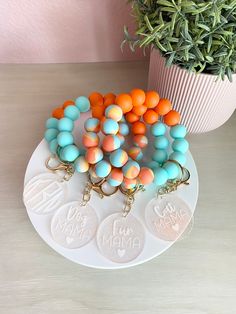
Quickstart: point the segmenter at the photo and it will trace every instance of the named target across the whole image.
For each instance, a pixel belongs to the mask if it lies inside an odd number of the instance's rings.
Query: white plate
[[[95,237],[90,243],[83,247],[78,249],[67,249],[57,244],[52,238],[50,231],[50,223],[54,213],[46,215],[38,215],[32,212],[27,211],[30,219],[34,227],[43,240],[51,247],[60,254],[72,261],[86,266],[103,269],[115,269],[131,267],[148,261],[166,251],[175,242],[169,242],[155,238],[147,229],[145,223],[145,214],[144,210],[146,205],[155,195],[155,189],[152,187],[143,192],[139,192],[135,198],[135,202],[132,209],[132,213],[143,222],[146,234],[146,240],[144,249],[140,255],[134,260],[125,264],[118,264],[108,260],[99,253]],[[190,151],[187,154],[187,162],[186,167],[190,170],[191,174],[190,185],[181,187],[175,194],[179,196],[190,206],[193,215],[195,209],[198,197],[198,177],[196,167]],[[95,209],[100,222],[110,214],[121,210],[124,203],[124,197],[120,192],[103,200],[93,191],[90,204]],[[24,183],[26,184],[30,179],[37,175],[48,171],[45,166],[45,161],[50,154],[48,148],[46,141],[42,140],[33,153],[29,162],[26,170]],[[80,201],[86,180],[86,175],[76,173],[68,183],[68,192],[66,202],[77,200]],[[81,130],[78,126],[77,133],[81,133]]]

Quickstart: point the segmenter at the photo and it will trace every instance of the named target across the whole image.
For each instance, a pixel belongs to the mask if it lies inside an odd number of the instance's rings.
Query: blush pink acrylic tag
[[[153,234],[158,238],[168,241],[175,241],[184,231],[188,225],[192,217],[192,213],[188,205],[180,198],[176,196],[165,195],[163,198],[156,198],[151,200],[146,207],[145,214],[145,218],[148,229]]]
[[[131,261],[135,259],[142,251],[144,246],[145,240],[145,234],[143,226],[136,217],[129,213],[127,217],[123,217],[120,212],[109,216],[101,223],[98,229],[97,234],[97,241],[98,247],[100,251],[103,256],[112,261],[118,263],[126,263]]]

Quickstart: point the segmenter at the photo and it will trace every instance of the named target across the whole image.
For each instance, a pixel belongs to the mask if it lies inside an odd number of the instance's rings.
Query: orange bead
[[[59,108],[54,109],[52,113],[52,117],[57,118],[55,119],[60,119],[64,117],[64,109],[59,107]]]
[[[99,119],[101,119],[104,115],[105,107],[103,106],[95,106],[91,108],[92,113],[92,117]]]
[[[169,126],[173,126],[177,124],[179,124],[180,120],[180,115],[177,111],[173,110],[169,111],[164,117],[164,123],[168,125]]]
[[[153,124],[158,121],[158,115],[154,110],[150,109],[148,109],[143,116],[143,120],[147,123],[149,124]]]
[[[154,179],[154,174],[152,170],[150,168],[146,167],[142,167],[140,170],[138,177],[139,181],[142,185],[147,185],[151,183]]]
[[[160,98],[158,93],[154,91],[149,91],[147,92],[146,93],[146,97],[144,105],[148,108],[152,108],[156,107],[158,103]]]
[[[73,105],[75,105],[75,102],[72,100],[69,100],[65,101],[63,105],[63,109],[64,109],[68,106]]]
[[[172,106],[171,102],[168,99],[162,98],[157,105],[154,110],[160,115],[165,115],[171,110]]]
[[[130,112],[126,114],[125,117],[126,121],[130,123],[133,123],[139,120],[139,116],[132,112]]]
[[[124,177],[122,185],[127,189],[131,189],[135,187],[137,183],[137,179],[136,178],[132,179],[129,179]]]
[[[136,121],[138,122],[134,122],[132,125],[131,129],[132,133],[136,135],[137,134],[145,134],[146,131],[146,127],[144,123],[140,121]]]
[[[147,111],[147,107],[143,105],[141,106],[139,106],[133,107],[132,112],[137,115],[140,116],[141,116]]]
[[[132,100],[131,96],[128,94],[121,94],[116,97],[116,104],[120,106],[122,109],[123,113],[126,113],[132,110],[133,107]]]
[[[109,98],[111,97],[116,98],[116,95],[113,93],[108,93],[104,95],[104,99]]]
[[[145,92],[143,90],[139,89],[134,89],[130,92],[133,104],[134,107],[143,105],[145,101]]]
[[[102,125],[105,121],[107,118],[104,116],[103,115],[100,119],[100,121],[101,127]]]
[[[91,104],[91,106],[103,106],[103,97],[100,93],[96,92],[94,92],[89,95],[89,99]]]
[[[115,104],[116,95],[112,93],[107,93],[109,94],[104,95],[104,106],[106,107],[112,104]]]

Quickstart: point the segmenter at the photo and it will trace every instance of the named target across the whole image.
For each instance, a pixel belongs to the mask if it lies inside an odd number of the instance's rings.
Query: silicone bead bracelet
[[[185,154],[189,147],[188,142],[184,138],[187,132],[185,126],[180,124],[174,124],[180,120],[179,112],[171,110],[168,102],[168,108],[162,108],[163,118],[162,116],[163,121],[168,121],[169,125],[166,125],[166,123],[159,121],[151,123],[151,132],[154,137],[154,146],[155,150],[152,157],[153,162],[151,162],[147,165],[154,171],[154,184],[158,186],[165,184],[168,180],[172,180],[176,179],[181,171],[180,167],[177,165],[184,166],[186,159]],[[143,157],[142,148],[146,147],[148,143],[148,138],[144,135],[146,132],[146,126],[145,121],[134,121],[131,128],[134,134],[133,141],[135,146],[129,149],[129,155],[137,160],[141,160]],[[168,157],[169,141],[165,134],[170,124],[170,135],[173,139],[172,147],[173,151]],[[175,117],[170,119],[169,113]],[[143,115],[139,118],[144,120]]]
[[[116,103],[122,110],[126,120],[132,124],[131,131],[135,134],[134,139],[135,146],[131,147],[128,151],[129,159],[127,162],[127,153],[117,147],[115,151],[110,154],[110,162],[115,168],[118,168],[114,173],[117,177],[117,180],[113,180],[109,178],[110,184],[121,184],[121,179],[123,173],[124,178],[122,184],[126,188],[131,189],[140,184],[144,185],[153,182],[154,176],[152,169],[149,166],[141,168],[139,164],[143,157],[142,149],[147,145],[148,141],[147,137],[144,135],[146,131],[146,127],[145,123],[152,124],[157,122],[159,116],[164,116],[165,123],[169,125],[174,125],[179,122],[180,118],[179,113],[171,109],[172,106],[169,100],[160,98],[157,92],[151,91],[145,92],[139,89],[134,89],[128,94],[121,94],[116,97],[112,93],[112,103]],[[103,96],[97,92],[89,96],[94,108],[92,111],[97,117],[98,111],[101,119],[106,115],[105,109],[101,110],[103,103]],[[102,159],[96,167],[95,174],[102,176],[103,178],[107,176],[111,170],[109,162]],[[155,140],[161,143],[157,144],[163,149],[163,155],[166,155],[165,149],[167,139],[164,137]],[[115,135],[117,131],[115,127],[115,122],[111,122],[111,127]],[[92,148],[89,152],[94,153],[93,152],[97,153],[98,148]],[[116,144],[116,138],[111,138],[107,140],[107,142],[112,141]],[[168,165],[169,172],[171,172],[172,166]],[[122,173],[119,169],[122,166]],[[141,116],[144,121],[140,121]],[[104,146],[106,150],[106,142]]]
[[[144,185],[149,184],[153,180],[154,176],[152,170],[145,167],[140,167],[139,163],[129,157],[127,152],[123,149],[120,148],[123,143],[119,143],[118,139],[119,139],[118,135],[121,134],[124,136],[128,135],[129,131],[129,126],[120,119],[118,134],[110,134],[110,130],[103,127],[103,133],[105,133],[105,136],[102,142],[102,148],[107,157],[109,157],[108,160],[102,160],[97,162],[92,170],[92,176],[99,176],[102,178],[106,177],[106,181],[112,186],[118,186],[122,185],[126,189],[133,189],[141,184]],[[117,120],[115,116],[108,115],[113,110],[118,110],[117,106],[111,105],[105,110],[103,120],[103,124],[106,118],[113,118]],[[89,153],[96,151],[95,147],[94,149],[89,149],[88,154],[88,159],[91,163]],[[114,133],[118,132],[116,128]]]
[[[89,170],[89,166],[82,154],[83,150],[77,147],[74,142],[74,138],[72,132],[74,128],[74,123],[80,116],[80,114],[86,112],[90,110],[90,102],[88,98],[84,96],[80,96],[74,101],[70,100],[65,102],[61,108],[56,108],[53,112],[51,117],[46,122],[46,130],[44,136],[46,141],[48,142],[51,153],[55,154],[62,163],[73,163],[75,168],[79,172],[85,172]]]
[[[83,136],[85,146],[87,147],[87,151],[85,157],[88,162],[93,165],[91,172],[92,176],[96,176],[102,178],[106,178],[106,180],[110,185],[114,187],[122,185],[124,189],[133,189],[137,186],[151,183],[154,177],[153,171],[146,167],[140,167],[139,163],[130,156],[128,154],[125,150],[121,148],[123,141],[121,142],[118,135],[126,136],[129,132],[129,128],[127,124],[123,122],[122,118],[123,116],[121,107],[113,104],[105,108],[104,115],[102,118],[101,129],[105,136],[102,141],[101,145],[104,155],[101,154],[101,149],[97,146],[100,141],[96,134],[96,142],[95,140],[90,144],[90,139],[87,138],[95,136],[89,132],[95,129],[89,127],[92,123],[92,117],[85,122],[85,129],[90,131]],[[103,105],[99,102],[99,106]]]
[[[180,125],[180,115],[177,111],[173,110],[171,102],[167,99],[160,99],[158,93],[154,91],[145,92],[139,89],[133,89],[130,93],[132,103],[129,107],[130,111],[127,112],[127,103],[128,96],[124,94],[119,95],[117,102],[121,107],[125,109],[126,113],[125,117],[131,125],[131,129],[134,134],[133,141],[135,145],[128,150],[128,155],[137,161],[142,160],[143,156],[142,148],[146,147],[148,143],[148,139],[145,135],[146,131],[146,124],[150,124],[152,133],[155,137],[154,143],[155,151],[152,159],[155,161],[147,165],[154,171],[154,184],[159,185],[165,184],[168,180],[173,180],[178,177],[180,170],[178,165],[183,166],[186,161],[185,153],[188,149],[188,143],[184,138],[186,134],[186,129],[184,125]],[[165,134],[168,125],[170,128],[170,135],[174,140],[172,144],[173,151],[168,158],[167,149],[168,151],[169,142]],[[162,118],[163,122],[158,122],[158,118]]]

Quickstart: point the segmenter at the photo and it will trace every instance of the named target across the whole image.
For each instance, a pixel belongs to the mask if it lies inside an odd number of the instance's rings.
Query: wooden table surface
[[[26,166],[32,152],[43,136],[45,121],[53,108],[61,104],[65,99],[74,98],[82,94],[86,95],[93,90],[104,92],[112,91],[116,92],[127,91],[136,86],[146,88],[148,64],[140,62],[124,63],[48,65],[0,65],[0,145],[1,149],[0,172],[0,314],[26,314],[30,313],[45,314],[59,313],[120,314],[124,313],[133,314],[159,313],[164,314],[232,314],[236,312],[236,206],[235,201],[236,187],[235,183],[236,171],[236,114],[223,127],[206,134],[189,136],[191,151],[197,164],[200,181],[200,194],[195,216],[195,222],[193,230],[189,236],[175,245],[159,257],[145,264],[130,269],[114,271],[95,270],[77,265],[60,256],[44,243],[31,225],[22,201],[23,179]]]

